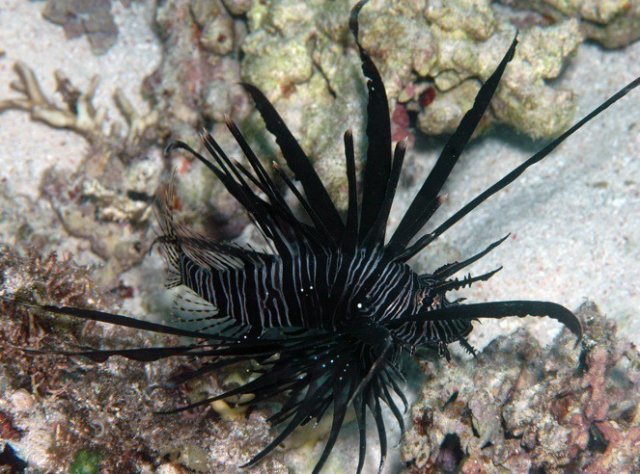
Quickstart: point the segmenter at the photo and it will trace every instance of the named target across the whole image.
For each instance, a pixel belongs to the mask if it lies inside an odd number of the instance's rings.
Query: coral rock
[[[497,339],[484,349],[475,361],[458,362],[458,367],[448,367],[435,360],[422,362],[427,378],[419,398],[412,411],[413,427],[406,433],[402,453],[412,472],[425,472],[435,467],[443,469],[454,461],[454,468],[466,473],[522,472],[543,469],[548,473],[577,472],[636,472],[639,468],[637,455],[640,445],[638,406],[640,399],[640,355],[634,346],[616,336],[615,324],[604,318],[593,304],[585,303],[577,312],[585,324],[585,336],[581,350],[566,330],[558,336],[550,347],[543,349],[525,330]],[[453,458],[450,439],[458,438],[461,449]],[[455,402],[446,402],[452,393],[456,393]]]

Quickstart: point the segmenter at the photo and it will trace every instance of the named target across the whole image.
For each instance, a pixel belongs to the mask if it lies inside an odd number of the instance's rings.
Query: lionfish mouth
[[[228,118],[226,125],[244,153],[249,166],[231,160],[209,133],[202,138],[211,160],[182,142],[173,142],[166,151],[186,150],[212,171],[245,210],[269,244],[270,253],[208,239],[173,222],[171,189],[161,198],[158,213],[163,233],[159,240],[169,266],[169,286],[181,288],[176,294],[175,316],[191,326],[158,324],[107,312],[54,305],[40,306],[46,311],[148,331],[198,339],[197,343],[166,347],[62,352],[68,355],[83,355],[101,363],[113,355],[144,362],[184,355],[194,356],[204,361],[199,369],[171,381],[177,384],[212,373],[222,367],[251,359],[257,367],[255,378],[245,384],[199,402],[165,411],[174,413],[237,395],[253,394],[250,405],[281,395],[285,399],[269,420],[284,427],[273,440],[244,465],[249,467],[264,458],[299,426],[332,412],[331,430],[313,472],[320,472],[337,440],[349,406],[353,406],[359,430],[358,474],[363,468],[366,450],[366,420],[371,415],[380,441],[380,469],[386,457],[387,446],[382,407],[386,404],[402,427],[404,414],[396,404],[396,395],[406,404],[398,356],[419,346],[432,347],[448,358],[447,344],[457,341],[474,353],[466,338],[475,319],[534,316],[555,318],[581,339],[583,327],[575,314],[558,304],[541,301],[505,301],[469,304],[447,301],[445,293],[491,277],[496,271],[460,280],[452,278],[457,272],[479,260],[507,238],[502,238],[468,259],[443,266],[430,274],[416,275],[407,262],[473,210],[548,155],[569,136],[640,84],[638,77],[534,155],[493,184],[427,234],[417,235],[439,208],[441,190],[488,107],[506,67],[514,55],[517,42],[515,38],[500,63],[480,89],[471,108],[446,143],[435,164],[390,238],[386,238],[387,222],[405,157],[405,142],[392,143],[389,108],[385,88],[377,68],[358,40],[358,14],[367,1],[362,0],[352,8],[349,25],[358,49],[368,91],[366,136],[368,141],[360,194],[357,187],[354,145],[351,130],[344,134],[348,204],[344,220],[306,155],[272,104],[258,88],[243,84],[279,147],[290,171],[302,187],[302,193],[280,167],[273,170],[308,216],[304,222],[297,217],[269,170],[264,167],[236,125]]]

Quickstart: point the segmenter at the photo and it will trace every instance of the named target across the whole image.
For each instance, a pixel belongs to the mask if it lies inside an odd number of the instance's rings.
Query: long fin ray
[[[507,52],[493,73],[482,86],[475,99],[473,107],[465,114],[456,130],[447,141],[436,163],[412,202],[389,242],[389,251],[392,255],[404,249],[412,238],[417,234],[431,217],[437,208],[436,202],[438,195],[488,107],[506,67],[514,55],[518,38],[514,38]]]
[[[487,319],[499,319],[507,317],[525,317],[529,316],[540,317],[547,316],[560,322],[564,325],[580,340],[583,332],[581,323],[574,313],[563,306],[551,302],[523,300],[504,301],[459,305],[427,311],[423,311],[418,314],[396,319],[390,324],[395,326],[410,322],[441,321]]]
[[[344,141],[347,179],[348,185],[348,203],[347,218],[345,228],[345,232],[342,239],[342,246],[346,251],[351,252],[355,251],[358,241],[358,209],[357,186],[354,146],[352,131],[348,129],[344,135]]]
[[[371,58],[361,45],[358,38],[359,27],[358,20],[359,12],[369,0],[361,0],[352,8],[349,22],[349,26],[356,43],[359,53],[363,72],[367,80],[368,97],[366,134],[368,139],[367,158],[363,174],[362,200],[360,224],[360,236],[364,237],[372,227],[382,207],[388,184],[391,170],[391,131],[389,107],[385,87],[378,70]]]
[[[504,242],[511,234],[507,234],[506,236],[492,243],[483,250],[469,258],[459,262],[453,262],[439,268],[433,273],[433,277],[439,279],[448,277],[456,273],[462,269],[478,261]]]
[[[376,219],[372,225],[362,244],[366,247],[371,247],[384,244],[385,237],[388,218],[394,198],[401,171],[406,149],[405,142],[398,142],[395,148],[393,163],[385,195],[378,212]]]
[[[307,196],[315,211],[322,219],[331,232],[340,236],[344,230],[344,225],[336,208],[327,191],[308,158],[274,107],[258,88],[248,83],[241,83],[243,87],[251,96],[266,125],[268,131],[274,135],[288,166],[300,182]]]

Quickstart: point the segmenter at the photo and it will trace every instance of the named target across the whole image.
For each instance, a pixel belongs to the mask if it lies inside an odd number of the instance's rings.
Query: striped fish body
[[[286,259],[275,255],[238,267],[219,269],[201,265],[183,253],[180,258],[180,282],[213,307],[208,318],[198,318],[197,310],[188,320],[200,319],[205,325],[204,329],[232,331],[244,334],[259,335],[270,328],[299,328],[332,331],[349,331],[352,327],[377,325],[405,316],[418,313],[426,308],[435,309],[443,307],[447,300],[430,286],[425,286],[407,264],[388,263],[381,251],[361,248],[349,254],[337,250],[292,244],[292,257]],[[454,341],[471,330],[469,321],[433,322],[405,323],[394,336],[404,345],[434,344],[444,341]]]

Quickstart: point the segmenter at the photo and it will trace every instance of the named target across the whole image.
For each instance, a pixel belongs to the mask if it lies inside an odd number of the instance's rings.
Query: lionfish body
[[[472,329],[472,321],[481,318],[548,316],[560,321],[581,338],[581,323],[569,310],[557,304],[538,301],[510,301],[470,304],[447,300],[447,292],[490,278],[495,272],[457,279],[452,276],[483,257],[507,238],[500,239],[469,259],[448,264],[428,274],[416,274],[406,262],[449,228],[544,157],[588,121],[640,84],[636,79],[555,140],[460,209],[431,232],[417,236],[439,207],[441,189],[479,122],[516,47],[515,39],[497,68],[481,88],[473,106],[445,146],[437,162],[392,235],[387,239],[386,228],[406,149],[402,141],[392,149],[388,103],[384,87],[376,67],[358,41],[358,13],[367,1],[360,1],[352,11],[350,24],[360,55],[368,90],[367,157],[358,193],[352,132],[346,131],[344,138],[349,203],[343,220],[305,154],[272,105],[256,87],[244,84],[269,130],[274,135],[289,169],[305,191],[301,193],[281,168],[274,169],[308,216],[304,221],[297,218],[280,190],[231,119],[226,124],[249,162],[249,168],[229,158],[210,134],[203,137],[212,161],[180,141],[172,144],[167,150],[186,149],[214,173],[245,210],[268,243],[271,251],[259,251],[205,238],[174,222],[170,205],[173,201],[170,188],[160,203],[161,242],[169,267],[169,286],[181,288],[176,297],[176,316],[191,323],[189,328],[157,324],[99,311],[66,307],[44,306],[48,311],[167,334],[199,338],[199,343],[174,347],[74,352],[101,361],[114,354],[145,362],[179,355],[202,359],[202,367],[174,379],[183,382],[237,362],[251,360],[258,368],[252,381],[221,394],[168,412],[173,413],[236,395],[253,394],[252,404],[280,395],[285,396],[281,407],[270,418],[271,423],[284,426],[278,435],[247,464],[257,463],[298,427],[331,411],[332,427],[314,472],[320,471],[336,441],[349,406],[354,408],[360,439],[357,473],[362,470],[365,456],[367,419],[372,418],[380,441],[382,467],[387,449],[382,407],[386,404],[402,427],[403,417],[394,394],[406,405],[398,359],[420,347],[432,348],[448,358],[447,345],[455,341],[474,353],[466,338]]]
[[[448,303],[443,292],[437,291],[445,282],[426,275],[419,276],[406,264],[389,262],[381,249],[358,248],[350,254],[327,246],[314,246],[307,242],[292,241],[288,244],[291,253],[285,258],[279,256],[253,253],[249,259],[242,260],[229,255],[221,258],[219,247],[215,254],[207,257],[206,252],[189,249],[190,256],[174,243],[172,251],[168,252],[171,272],[174,277],[171,286],[184,286],[199,298],[199,311],[194,312],[194,299],[180,295],[176,301],[178,309],[202,323],[200,331],[215,332],[225,330],[234,332],[234,336],[251,334],[259,336],[271,328],[292,328],[314,329],[333,332],[352,329],[359,325],[381,325],[406,316],[417,315],[422,311],[443,307]],[[405,323],[394,332],[394,339],[408,346],[454,342],[471,331],[471,323],[465,320],[450,321],[429,321]]]
[[[378,253],[359,248],[354,254],[344,254],[337,249],[305,247],[293,249],[294,254],[286,260],[278,257],[233,268],[211,270],[183,257],[180,263],[180,283],[211,304],[212,311],[225,316],[221,319],[231,319],[235,328],[258,334],[270,328],[298,328],[337,331],[358,323],[358,320],[379,323],[407,314],[416,314],[419,307],[415,293],[419,286],[418,277],[408,266],[388,263]]]

